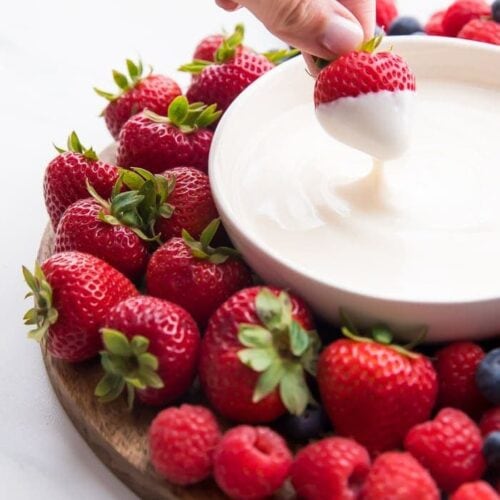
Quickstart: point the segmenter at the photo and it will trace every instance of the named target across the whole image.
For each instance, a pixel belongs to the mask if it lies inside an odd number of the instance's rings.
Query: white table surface
[[[105,103],[92,92],[92,87],[112,88],[110,68],[120,68],[125,58],[140,56],[158,70],[177,77],[181,84],[187,83],[186,75],[175,74],[175,67],[190,59],[194,45],[203,35],[218,31],[224,26],[229,29],[242,19],[247,26],[249,44],[263,50],[277,46],[277,42],[247,12],[228,14],[217,9],[211,0],[72,0],[3,0],[0,11],[0,166],[2,187],[0,197],[1,248],[0,253],[0,296],[3,321],[0,345],[0,465],[1,497],[12,499],[44,498],[73,500],[94,498],[131,499],[136,497],[100,463],[78,434],[62,410],[50,386],[43,367],[38,345],[26,339],[26,329],[20,320],[29,304],[21,299],[26,291],[20,272],[21,263],[32,267],[40,238],[47,221],[42,194],[42,179],[45,166],[55,154],[51,142],[63,145],[70,130],[76,129],[85,145],[93,145],[98,151],[110,141],[104,122],[97,116]],[[424,17],[449,0],[399,0],[403,12]]]

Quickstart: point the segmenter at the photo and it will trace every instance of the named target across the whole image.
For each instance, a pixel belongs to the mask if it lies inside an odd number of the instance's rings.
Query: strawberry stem
[[[200,240],[198,241],[191,236],[187,230],[183,229],[182,234],[183,240],[190,249],[192,254],[195,258],[208,261],[214,264],[221,264],[225,262],[230,258],[240,257],[240,253],[236,249],[228,247],[219,247],[215,248],[210,245],[219,228],[220,224],[220,219],[217,218],[210,222],[208,226],[203,231],[200,236]]]

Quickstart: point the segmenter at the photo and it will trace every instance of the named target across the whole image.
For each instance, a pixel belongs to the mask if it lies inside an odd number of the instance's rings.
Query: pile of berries
[[[412,34],[453,37],[500,45],[500,0],[495,0],[491,5],[484,0],[455,0],[447,9],[438,11],[432,15],[424,26],[417,19],[407,16],[398,17],[398,12],[395,0],[377,0],[377,24],[381,29],[386,30],[388,35],[412,35]]]
[[[180,68],[194,74],[186,96],[171,78],[144,72],[142,64],[127,60],[127,75],[113,71],[118,93],[97,92],[109,101],[103,113],[110,133],[118,142],[116,163],[100,160],[94,150],[83,146],[75,132],[70,135],[67,147],[46,167],[44,197],[55,235],[53,255],[30,271],[22,269],[35,305],[25,315],[26,324],[34,326],[29,336],[43,342],[49,355],[72,364],[100,356],[103,373],[94,394],[103,404],[124,396],[133,412],[134,405],[152,405],[159,410],[149,429],[150,461],[159,475],[172,483],[186,486],[212,477],[224,493],[235,500],[268,498],[289,479],[299,497],[306,499],[439,499],[442,490],[454,499],[498,499],[500,460],[500,349],[463,341],[435,349],[432,359],[409,346],[396,346],[391,331],[382,324],[361,332],[344,313],[341,333],[329,326],[316,329],[314,316],[301,298],[283,289],[255,284],[256,278],[230,243],[220,223],[210,189],[207,164],[213,132],[222,113],[245,87],[296,51],[278,51],[261,56],[243,44],[243,28],[239,25],[231,36],[213,35],[198,44],[193,62]],[[197,378],[211,408],[181,403]],[[223,433],[215,414],[236,425]]]

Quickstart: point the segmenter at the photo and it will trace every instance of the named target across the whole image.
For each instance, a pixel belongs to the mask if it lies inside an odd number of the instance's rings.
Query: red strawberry
[[[331,437],[312,443],[299,451],[291,468],[291,475],[292,483],[299,497],[305,500],[355,500],[370,468],[370,458],[365,448],[352,440],[338,437]]]
[[[154,297],[140,296],[123,301],[108,312],[102,332],[105,350],[101,352],[101,361],[105,374],[96,388],[95,394],[105,402],[116,399],[126,387],[129,406],[132,406],[135,392],[140,401],[147,404],[158,406],[167,404],[175,400],[187,391],[193,382],[196,372],[200,339],[199,331],[193,319],[184,309],[177,305]]]
[[[434,36],[446,36],[442,24],[443,18],[445,14],[446,10],[442,10],[437,12],[432,15],[424,26],[424,30],[427,35]]]
[[[437,378],[431,362],[425,357],[390,344],[392,337],[387,328],[380,326],[373,327],[372,334],[377,341],[360,336],[347,318],[348,326],[342,330],[348,338],[333,342],[321,354],[318,365],[318,381],[323,403],[337,432],[341,435],[351,437],[368,448],[372,454],[399,447],[409,429],[415,425],[428,419],[435,403],[437,391]]]
[[[450,500],[499,500],[500,497],[490,485],[484,481],[475,481],[477,482],[466,483],[461,486],[450,496]]]
[[[500,431],[500,407],[495,407],[486,412],[482,417],[479,423],[480,430],[483,437],[486,437],[490,433],[496,431]]]
[[[153,421],[148,433],[151,462],[158,473],[174,484],[187,485],[201,481],[209,477],[212,471],[213,452],[222,437],[216,420],[211,411],[203,407],[184,404],[179,408],[171,407],[160,412]]]
[[[359,500],[380,500],[384,499],[401,500],[417,499],[422,500],[440,500],[440,493],[430,474],[408,453],[394,452],[387,452],[378,456],[368,474],[359,496]]]
[[[275,66],[263,55],[253,53],[247,50],[242,50],[242,43],[244,35],[243,25],[238,25],[233,35],[227,39],[216,51],[214,61],[208,60],[195,60],[191,63],[181,66],[180,71],[188,72],[193,75],[193,81],[186,94],[191,102],[203,102],[216,103],[220,111],[225,111],[238,95],[247,87],[262,75]]]
[[[313,323],[309,312],[302,300],[276,288],[254,287],[239,291],[219,307],[210,320],[202,344],[199,372],[202,385],[207,396],[216,410],[224,416],[235,421],[252,423],[269,422],[284,414],[287,409],[296,414],[302,413],[311,397],[305,381],[305,372],[314,373],[316,356],[320,344],[316,332],[312,331]]]
[[[322,69],[316,80],[314,98],[316,107],[326,103],[330,103],[345,97],[357,97],[364,94],[386,91],[394,92],[398,91],[415,91],[415,77],[403,59],[399,56],[391,52],[375,52],[383,37],[376,37],[363,45],[360,51],[354,51],[338,58]]]
[[[491,20],[475,19],[465,25],[458,34],[459,39],[460,38],[482,42],[496,45],[500,45],[500,23]]]
[[[88,197],[86,182],[90,183],[101,197],[108,198],[111,194],[113,187],[119,176],[119,168],[98,160],[97,156],[93,149],[83,147],[74,131],[68,138],[68,151],[57,148],[60,154],[49,163],[45,172],[44,185],[45,204],[54,229],[56,229],[60,219],[67,208],[76,201]]]
[[[220,224],[219,219],[214,219],[201,234],[200,241],[196,241],[185,229],[182,238],[172,238],[154,253],[148,265],[146,279],[146,285],[149,294],[174,302],[185,308],[200,325],[205,325],[214,311],[233,294],[242,289],[251,285],[252,281],[250,270],[238,257],[238,252],[232,248],[225,247],[215,248],[210,246]]]
[[[195,49],[193,56],[193,60],[198,60],[214,62],[215,61],[216,53],[219,48],[223,43],[225,39],[224,35],[220,34],[215,34],[217,35],[212,35],[205,38],[199,43]]]
[[[208,176],[196,168],[190,167],[176,167],[161,174],[175,186],[168,198],[168,202],[173,208],[173,212],[170,218],[162,218],[157,221],[156,229],[164,241],[174,237],[181,236],[183,228],[197,239],[205,227],[214,219],[219,216],[213,200]]]
[[[113,69],[113,78],[119,89],[117,95],[94,88],[97,94],[107,99],[109,103],[103,112],[107,126],[114,139],[118,139],[121,128],[130,117],[146,109],[159,114],[165,113],[172,101],[183,92],[175,81],[166,76],[149,74],[143,77],[143,65],[141,60],[136,64],[130,60],[126,60],[128,76]]]
[[[458,342],[449,345],[437,352],[435,366],[439,384],[438,407],[452,407],[460,409],[473,417],[478,417],[489,405],[476,386],[475,376],[477,367],[485,355],[481,347],[471,342]]]
[[[293,458],[283,438],[272,430],[264,427],[251,427],[242,425],[231,429],[223,436],[214,453],[214,477],[220,488],[232,499],[253,500],[267,498],[281,487],[288,475]]]
[[[398,15],[398,11],[397,6],[395,0],[376,0],[376,24],[380,27],[385,30],[390,26],[392,22]]]
[[[484,0],[457,0],[449,6],[444,15],[442,21],[442,26],[445,36],[456,37],[462,28],[470,21],[474,19],[479,19],[483,17],[491,17],[491,8]]]
[[[102,220],[103,207],[92,198],[76,201],[67,209],[61,220],[56,233],[54,252],[75,251],[89,253],[104,260],[133,280],[139,278],[146,268],[148,257],[147,244],[129,227],[119,224],[111,224]]]
[[[120,133],[117,161],[122,167],[130,167],[138,165],[154,173],[158,173],[174,167],[189,165],[206,172],[208,168],[208,157],[213,136],[213,132],[206,128],[221,116],[214,105],[206,106],[199,103],[189,104],[184,95],[175,99],[168,108],[168,116],[161,116],[149,111],[145,111],[131,118],[123,127]]]
[[[427,468],[441,489],[449,493],[453,491],[464,483],[480,479],[485,469],[485,461],[482,454],[482,438],[479,430],[473,421],[464,413],[458,410],[448,408],[440,411],[434,420],[417,425],[410,430],[405,439],[404,446],[423,466]]]
[[[71,362],[77,362],[96,356],[102,346],[99,330],[109,309],[125,299],[135,296],[138,292],[130,281],[118,271],[105,262],[91,255],[78,252],[64,252],[53,255],[40,266],[37,263],[34,275],[23,267],[23,273],[26,281],[31,290],[29,295],[34,297],[35,307],[25,314],[25,324],[37,326],[28,336],[39,341],[45,339],[48,352],[56,358]]]
[[[252,53],[252,49],[243,46],[244,34],[244,26],[241,24],[237,24],[234,31],[230,36],[225,36],[221,34],[209,36],[203,39],[197,46],[193,55],[193,61],[222,62],[229,52],[235,51],[237,53],[245,52]]]

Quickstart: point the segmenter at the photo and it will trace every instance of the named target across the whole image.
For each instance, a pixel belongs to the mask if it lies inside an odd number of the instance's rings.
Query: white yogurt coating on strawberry
[[[380,160],[390,160],[400,157],[409,146],[414,115],[414,103],[416,92],[408,90],[392,92],[387,91],[373,92],[355,97],[344,97],[329,103],[320,104],[316,109],[316,115],[324,130],[333,138]]]
[[[305,102],[279,116],[263,121],[260,129],[247,139],[248,146],[241,150],[239,159],[232,167],[230,189],[235,213],[257,241],[308,274],[322,281],[369,295],[412,300],[471,300],[496,294],[500,280],[500,153],[498,138],[500,87],[477,87],[467,82],[431,79],[421,79],[419,83],[419,97],[415,107],[413,139],[404,155],[392,161],[374,163],[373,158],[332,138],[323,131],[310,104]]]

